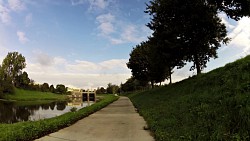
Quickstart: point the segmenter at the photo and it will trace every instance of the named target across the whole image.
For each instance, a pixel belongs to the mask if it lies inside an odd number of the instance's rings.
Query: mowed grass
[[[244,58],[212,71],[211,72],[190,78],[169,86],[158,88],[148,91],[130,94],[129,97],[138,109],[140,114],[144,117],[148,124],[149,128],[154,134],[157,141],[235,141],[245,141],[250,140],[250,55]]]
[[[67,100],[68,97],[65,95],[56,94],[49,92],[32,91],[28,90],[18,89],[16,87],[15,92],[15,94],[6,94],[4,98],[8,100],[26,101],[30,101],[45,100],[52,100],[63,101]]]
[[[67,113],[53,118],[36,121],[32,121],[22,122],[11,124],[0,124],[0,140],[3,141],[26,141],[33,140],[46,135],[50,133],[55,132],[63,128],[71,125],[77,121],[99,110],[108,105],[119,98],[113,95],[105,95],[101,101],[94,104],[90,106],[86,107],[74,112],[69,112]]]

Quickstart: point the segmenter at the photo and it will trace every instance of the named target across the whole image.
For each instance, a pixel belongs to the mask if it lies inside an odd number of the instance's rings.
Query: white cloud
[[[38,63],[42,66],[49,66],[53,65],[55,61],[53,60],[55,59],[47,54],[43,53],[39,53],[37,54],[36,55],[36,59]]]
[[[124,43],[125,42],[120,39],[110,38],[111,44],[115,45]]]
[[[9,24],[11,21],[11,16],[9,14],[10,10],[6,7],[4,7],[4,5],[0,3],[0,16],[1,22],[5,24]]]
[[[7,1],[0,1],[0,18],[1,22],[7,25],[9,25],[11,22],[11,14],[9,13],[13,12],[17,12],[21,11],[25,9],[25,5],[24,2],[23,2],[19,0],[9,0]]]
[[[230,24],[229,19],[225,13],[220,13],[219,16],[221,19],[223,24],[224,23],[225,24],[228,30],[230,30],[236,27],[231,23]]]
[[[114,29],[114,25],[113,27],[112,23],[106,22],[108,23],[102,23],[98,26],[98,30],[99,28],[101,30],[101,34],[104,35],[108,35],[114,32],[115,30]]]
[[[28,72],[30,78],[34,80],[39,83],[43,83],[45,82],[56,85],[61,83],[68,86],[80,88],[96,88],[102,86],[106,87],[108,83],[111,83],[119,85],[122,81],[124,83],[131,75],[126,65],[127,59],[113,59],[100,62],[93,62],[82,60],[68,61],[64,58],[60,57],[52,57],[41,52],[35,54],[37,59],[31,60],[36,62],[31,62],[27,60],[27,68],[24,70]],[[49,61],[51,63],[45,63]]]
[[[29,41],[29,39],[27,38],[25,33],[21,31],[17,31],[17,33],[16,33],[20,42],[24,44],[25,43]]]
[[[83,4],[88,3],[89,5],[89,9],[88,9],[89,11],[98,10],[103,10],[107,8],[112,1],[113,0],[71,0],[71,4],[74,6]]]
[[[109,40],[110,40],[111,44],[117,45],[115,44],[132,43],[139,43],[147,39],[147,36],[151,35],[153,33],[144,25],[140,25],[130,24],[126,22],[122,21],[116,19],[115,16],[110,13],[106,14],[103,14],[98,16],[96,19],[98,25],[97,29],[101,32],[97,35],[100,35]]]
[[[30,14],[26,15],[25,19],[25,23],[26,27],[30,26],[32,22],[32,18],[33,20],[32,16],[33,18],[32,13],[28,13]]]
[[[99,9],[105,9],[109,4],[107,0],[89,0],[90,4],[90,8],[91,10],[94,9],[98,8]]]
[[[11,10],[16,11],[20,11],[25,9],[25,6],[23,2],[19,0],[8,0],[8,3]]]
[[[141,35],[139,30],[141,29],[134,25],[128,25],[124,30],[122,34],[121,33],[121,38],[126,41],[131,42],[138,43],[144,40],[145,40],[145,35]]]
[[[243,53],[248,54],[250,53],[250,18],[244,17],[239,21],[238,21],[237,25],[235,27],[232,31],[232,32],[229,33],[229,37],[233,39],[232,40],[229,45],[229,46],[233,47],[237,47],[243,50],[242,54]]]
[[[113,16],[111,13],[107,13],[109,14],[103,14],[98,16],[96,19],[99,23],[112,22],[115,20],[114,14]]]
[[[144,26],[146,25],[139,25],[129,24],[122,23],[123,27],[121,31],[119,31],[120,36],[116,37],[109,37],[110,40],[112,44],[116,44],[131,43],[135,43],[137,44],[148,39],[146,38],[151,35],[151,33],[149,29],[146,29]]]
[[[112,33],[116,31],[115,30],[114,27],[112,23],[115,19],[115,18],[112,14],[108,13],[109,14],[105,14],[99,15],[96,19],[97,23],[101,25],[98,26],[98,28],[100,31],[101,32],[100,35],[107,36]]]

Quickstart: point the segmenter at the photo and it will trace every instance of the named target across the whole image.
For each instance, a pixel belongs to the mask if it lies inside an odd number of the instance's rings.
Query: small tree
[[[41,91],[44,92],[49,92],[50,88],[49,90],[49,84],[47,83],[43,83],[41,86]]]
[[[27,89],[29,87],[30,81],[29,77],[28,76],[27,72],[24,71],[21,75],[18,76],[16,84],[16,87],[21,87],[19,88]]]
[[[56,88],[55,92],[59,94],[66,94],[67,90],[67,88],[62,84],[58,84],[56,87]]]
[[[101,88],[98,87],[96,91],[96,94],[105,94],[106,92],[105,88],[101,87]]]
[[[120,86],[114,85],[111,83],[109,83],[107,89],[107,93],[109,94],[113,94],[118,93],[119,87]]]
[[[4,94],[13,93],[14,93],[14,88],[12,82],[12,81],[8,75],[6,74],[5,73],[0,64],[0,98],[2,98]]]
[[[55,91],[55,89],[53,85],[50,85],[49,90],[50,92],[54,93]]]

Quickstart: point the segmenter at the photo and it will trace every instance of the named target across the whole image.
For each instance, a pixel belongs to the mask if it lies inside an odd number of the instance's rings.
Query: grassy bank
[[[97,111],[118,99],[119,98],[112,95],[107,95],[99,102],[92,105],[79,110],[79,111],[74,112],[70,112],[60,116],[49,119],[39,120],[41,121],[35,121],[31,122],[31,121],[27,122],[23,122],[11,124],[0,124],[0,140],[9,141],[23,141],[32,140],[43,136],[50,133],[57,131],[62,128],[66,127],[87,116]]]
[[[62,101],[67,100],[67,96],[65,95],[53,94],[55,93],[48,92],[32,91],[28,90],[18,89],[16,87],[15,92],[15,94],[9,94],[4,96],[5,99],[9,100],[26,101],[36,101],[40,100],[38,101],[45,100],[55,100]]]
[[[208,73],[193,77],[175,84],[165,87],[139,93],[136,93],[129,95],[130,98],[139,111],[139,112],[145,119],[148,122],[149,128],[154,134],[157,141],[194,140],[200,141],[207,140],[215,141],[220,140],[220,141],[235,140],[250,140],[250,55],[233,63],[227,64],[225,67],[219,68]]]

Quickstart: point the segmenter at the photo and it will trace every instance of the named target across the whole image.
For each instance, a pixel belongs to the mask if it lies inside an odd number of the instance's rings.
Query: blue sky
[[[0,61],[10,52],[17,51],[26,57],[27,68],[24,70],[28,72],[30,78],[34,79],[38,83],[42,83],[47,82],[55,85],[61,83],[71,87],[90,89],[102,86],[106,87],[108,83],[119,84],[126,81],[131,75],[130,70],[125,66],[129,58],[129,54],[134,46],[142,41],[144,41],[151,35],[151,31],[144,25],[149,22],[149,16],[143,12],[147,6],[144,4],[150,0],[52,0],[0,0]],[[206,72],[242,57],[250,53],[250,22],[249,18],[244,18],[237,22],[228,19],[224,14],[219,14],[223,22],[227,25],[228,35],[232,40],[227,46],[223,46],[218,52],[219,58],[208,63],[208,67],[204,71]],[[189,71],[189,65],[180,70],[176,70],[173,78],[176,82],[195,73]]]

